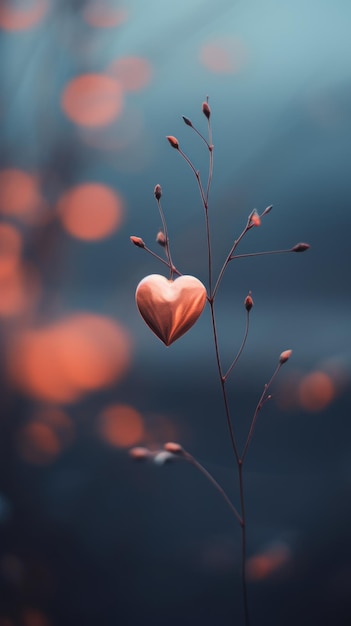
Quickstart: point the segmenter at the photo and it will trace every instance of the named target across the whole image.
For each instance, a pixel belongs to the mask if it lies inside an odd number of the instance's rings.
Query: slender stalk
[[[238,466],[239,484],[242,522],[241,526],[242,532],[242,548],[241,569],[241,573],[243,596],[244,609],[245,621],[245,626],[249,626],[248,594],[247,591],[246,564],[246,516],[244,496],[243,473],[243,465],[242,461],[239,461]]]
[[[158,260],[169,268],[173,274],[178,274],[176,275],[181,276],[182,274],[173,264],[171,265],[169,264],[169,260],[164,259],[156,253],[154,252],[145,245],[144,245],[143,249],[152,256]]]
[[[242,353],[245,346],[248,335],[249,327],[249,323],[250,315],[249,311],[247,311],[246,320],[246,324],[244,336],[242,342],[242,343],[236,356],[224,376],[225,382],[233,369],[237,363]]]
[[[201,139],[206,145],[208,149],[210,149],[210,145],[208,141],[206,139],[196,127],[192,124],[191,127],[195,132]]]
[[[179,153],[186,162],[193,172],[196,178],[198,185],[201,197],[202,202],[205,209],[206,210],[207,205],[203,188],[200,177],[199,171],[197,170],[196,169],[191,161],[187,156],[181,149],[182,148],[178,147],[178,151]]]
[[[225,501],[235,516],[241,527],[243,523],[242,518],[224,490],[214,478],[206,469],[203,465],[196,460],[191,454],[184,450],[183,453],[184,458],[201,472],[217,490]]]
[[[267,396],[267,393],[278,373],[283,363],[279,362],[271,378],[267,384],[265,384],[264,388],[254,413],[249,432],[243,451],[241,458],[241,463],[243,463],[245,459],[250,443],[252,439],[257,420],[258,414],[266,400],[268,400],[270,396]]]
[[[237,239],[235,240],[233,245],[229,252],[223,265],[219,273],[213,292],[213,298],[215,297],[224,275],[226,269],[232,258],[233,253],[236,249],[243,238],[249,230],[249,219],[248,222],[244,229]]]
[[[168,264],[170,269],[170,276],[171,280],[173,279],[174,269],[174,267],[171,256],[169,240],[168,234],[167,225],[162,207],[161,203],[159,198],[156,199],[162,223],[162,224],[165,237],[165,247],[166,255],[168,260]]]
[[[226,381],[224,376],[223,376],[221,363],[216,322],[215,315],[214,304],[213,299],[209,301],[210,306],[212,327],[217,365],[221,386],[222,394],[227,422],[228,427],[231,441],[236,460],[238,463],[240,458],[237,444],[233,426],[230,414],[229,404],[225,385]]]
[[[232,260],[242,258],[253,257],[266,255],[281,254],[292,252],[292,250],[290,249],[282,249],[284,250],[263,251],[262,251],[251,253],[236,255],[232,255],[229,260]]]

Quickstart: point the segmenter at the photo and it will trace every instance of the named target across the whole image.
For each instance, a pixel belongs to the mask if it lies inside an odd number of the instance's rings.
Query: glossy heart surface
[[[200,316],[206,303],[207,294],[204,285],[195,277],[188,275],[181,276],[171,281],[161,275],[153,274],[144,278],[138,285],[136,291],[136,303],[141,315],[148,326],[167,347],[188,331],[194,324]]]

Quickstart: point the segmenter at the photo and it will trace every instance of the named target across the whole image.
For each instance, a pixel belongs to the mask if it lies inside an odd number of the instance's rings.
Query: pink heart
[[[136,303],[140,313],[146,323],[165,345],[168,346],[188,331],[198,319],[202,312],[206,303],[207,295],[204,285],[195,277],[188,275],[184,275],[172,280],[168,280],[163,275],[153,274],[144,278],[138,285],[136,291]]]

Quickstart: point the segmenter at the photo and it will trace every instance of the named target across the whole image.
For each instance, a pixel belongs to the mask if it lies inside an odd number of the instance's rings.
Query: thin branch
[[[236,255],[232,255],[229,260],[237,259],[242,258],[253,257],[266,255],[281,254],[292,252],[292,249],[281,249],[283,250],[262,251],[251,253]]]
[[[250,219],[249,219],[244,229],[237,239],[235,240],[233,245],[229,252],[223,265],[220,271],[212,295],[214,299],[224,275],[226,269],[230,261],[234,251],[235,251],[241,241],[248,231],[249,227]]]
[[[226,381],[234,367],[235,367],[242,353],[245,346],[248,335],[249,327],[250,312],[248,311],[247,310],[246,319],[246,324],[244,336],[242,342],[242,343],[237,354],[229,368],[224,376],[224,380]]]
[[[213,300],[209,300],[214,341],[216,358],[218,371],[221,384],[222,393],[224,404],[226,417],[231,441],[233,449],[237,463],[238,463],[240,458],[239,455],[238,448],[232,422],[230,413],[229,404],[226,391],[225,382],[225,377],[223,376],[221,363],[220,359],[220,355],[217,330]]]
[[[283,363],[279,362],[271,378],[267,384],[265,384],[264,388],[254,413],[249,432],[243,451],[241,458],[241,463],[243,463],[247,453],[250,443],[252,439],[257,420],[258,414],[266,400],[268,400],[270,396],[267,396],[268,389],[270,388],[280,369]]]
[[[166,220],[164,214],[159,196],[156,199],[161,219],[163,227],[163,229],[165,237],[165,247],[166,255],[168,260],[168,264],[170,269],[170,278],[173,279],[174,269],[174,267],[171,256],[169,240]]]
[[[177,274],[178,276],[182,276],[182,274],[174,265],[170,266],[169,262],[161,257],[156,253],[154,252],[145,245],[143,247],[144,250],[163,264],[167,266],[173,274]]]
[[[242,556],[241,560],[242,576],[241,575],[242,582],[243,596],[244,606],[245,622],[245,626],[249,626],[248,594],[247,593],[246,565],[246,522],[245,505],[244,496],[243,473],[243,466],[242,462],[238,462],[239,484],[240,496],[241,510],[242,518],[243,522],[241,526],[242,530]]]
[[[184,450],[183,454],[184,458],[201,472],[210,482],[216,489],[218,491],[229,507],[239,523],[241,527],[243,522],[237,510],[222,487],[219,484],[207,470],[190,454]]]

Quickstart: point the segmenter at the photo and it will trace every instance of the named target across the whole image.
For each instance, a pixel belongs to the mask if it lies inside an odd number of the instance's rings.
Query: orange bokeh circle
[[[200,48],[199,55],[199,59],[202,65],[209,71],[220,74],[234,74],[239,72],[245,64],[247,56],[246,48],[241,40],[233,37],[222,37],[224,38],[215,39],[205,44]]]
[[[71,236],[88,241],[99,240],[108,236],[114,232],[119,226],[123,218],[123,201],[116,191],[105,185],[98,183],[84,183],[70,189],[62,195],[58,203],[58,211],[62,224],[65,229]]]
[[[40,190],[38,177],[22,170],[13,168],[0,170],[0,214],[13,217],[30,223],[40,216],[40,212],[43,208],[44,202]]]
[[[123,91],[121,86],[118,81],[104,74],[92,74],[83,74],[72,79],[66,86],[63,92],[61,100],[62,109],[68,118],[77,125],[91,127],[108,125],[118,117],[122,111],[123,107]]]
[[[31,421],[20,429],[17,434],[17,438],[16,442],[18,451],[22,459],[32,464],[39,465],[44,465],[51,462],[57,458],[61,450],[60,440],[52,428],[46,424],[39,421]]]
[[[123,57],[117,59],[111,63],[107,71],[110,76],[117,80],[125,91],[139,91],[146,87],[150,83],[152,76],[152,68],[151,64],[148,60],[141,57],[133,56]]]
[[[104,4],[101,0],[96,0],[93,2],[89,2],[83,11],[83,19],[91,26],[97,28],[113,28],[120,25],[125,22],[128,16],[128,12],[125,8],[121,7],[114,8]]]
[[[144,435],[144,428],[142,416],[136,409],[128,405],[118,404],[106,408],[99,416],[98,426],[99,434],[104,441],[113,446],[120,447],[129,447],[138,444],[142,439]]]
[[[47,0],[34,0],[34,2],[28,2],[28,0],[23,2],[23,8],[13,6],[13,2],[8,0],[2,0],[0,6],[0,28],[5,30],[14,31],[30,29],[36,25],[42,20],[46,13],[49,5]]]
[[[89,313],[78,313],[43,327],[23,331],[17,334],[9,344],[8,349],[7,368],[10,379],[14,385],[31,397],[52,402],[74,402],[86,393],[110,386],[121,378],[129,367],[131,359],[131,343],[129,335],[119,323],[106,317]]]
[[[324,372],[320,371],[315,371],[303,377],[298,388],[298,396],[301,407],[306,410],[313,412],[322,410],[328,406],[334,398],[335,394],[335,390],[333,382],[330,376]]]
[[[0,279],[10,275],[17,269],[21,254],[22,244],[22,239],[20,233],[12,224],[2,223],[0,226]]]

